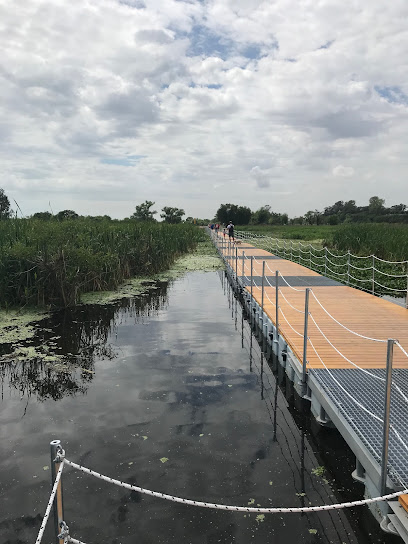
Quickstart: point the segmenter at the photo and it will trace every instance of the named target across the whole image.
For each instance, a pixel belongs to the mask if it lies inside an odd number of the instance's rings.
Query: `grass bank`
[[[94,221],[90,219],[69,220],[61,222],[49,222],[32,219],[12,219],[0,222],[0,303],[3,308],[16,305],[69,306],[79,302],[81,293],[116,289],[121,283],[134,276],[151,276],[170,268],[177,258],[193,249],[205,234],[195,226],[188,224],[173,225],[160,223],[139,223],[131,220],[119,221]]]

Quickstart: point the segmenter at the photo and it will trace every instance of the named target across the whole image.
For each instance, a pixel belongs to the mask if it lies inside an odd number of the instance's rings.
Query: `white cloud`
[[[338,166],[334,167],[332,172],[334,176],[343,177],[352,177],[354,174],[354,169],[351,167],[349,167],[341,165],[336,165]]]
[[[233,201],[256,209],[269,202],[275,209],[293,215],[326,206],[337,200],[354,199],[364,204],[373,193],[385,198],[390,205],[402,201],[405,193],[408,104],[408,39],[405,29],[408,5],[404,0],[368,2],[358,0],[346,9],[340,0],[299,2],[295,0],[215,0],[183,2],[175,0],[89,0],[78,3],[64,0],[14,0],[0,4],[2,56],[0,66],[0,185],[28,214],[47,208],[50,198],[56,211],[67,207],[66,202],[80,213],[111,213],[119,218],[131,214],[136,204],[146,199],[156,200],[156,206],[173,205],[185,208],[187,215],[211,217],[220,203]],[[352,177],[360,173],[353,186],[332,182],[333,178]]]

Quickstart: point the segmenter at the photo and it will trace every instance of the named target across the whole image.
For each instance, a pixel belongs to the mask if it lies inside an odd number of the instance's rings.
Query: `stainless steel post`
[[[348,250],[347,261],[347,285],[351,284],[350,283],[350,250]]]
[[[306,288],[305,295],[305,307],[304,330],[303,354],[302,375],[303,394],[305,394],[306,384],[307,360],[307,351],[308,331],[308,327],[309,305],[309,296],[310,288]]]
[[[293,240],[291,240],[290,255],[290,260],[293,261]]]
[[[372,259],[372,293],[374,296],[375,292],[375,257],[373,254]]]
[[[278,269],[275,273],[275,299],[276,311],[275,318],[276,338],[279,343],[279,272]]]
[[[250,269],[251,279],[250,291],[251,297],[251,306],[252,306],[253,288],[253,256],[251,256],[251,265]]]
[[[251,276],[250,293],[251,297],[250,306],[250,322],[252,325],[253,319],[253,310],[252,312],[253,304],[253,256],[251,256],[251,265],[250,270]]]
[[[395,341],[394,339],[388,339],[387,344],[387,352],[386,375],[385,393],[384,408],[383,429],[382,457],[381,462],[381,473],[380,494],[385,496],[386,492],[387,473],[388,461],[389,437],[390,418],[391,398],[392,371],[393,355],[393,349]]]
[[[309,265],[311,269],[312,267],[312,247],[310,243],[309,245]]]
[[[261,318],[263,322],[264,308],[264,287],[265,269],[265,261],[263,261],[262,272],[262,280],[261,287],[262,285],[261,298]]]
[[[407,263],[407,281],[406,296],[406,307],[408,310],[408,261]]]
[[[54,497],[53,509],[54,521],[55,537],[57,544],[64,544],[64,539],[59,539],[58,536],[60,533],[62,528],[61,526],[61,522],[64,521],[63,498],[62,485],[62,477],[59,482],[55,498]],[[54,485],[55,479],[59,469],[60,463],[54,460],[57,458],[57,453],[62,449],[60,440],[54,440],[50,442],[51,466],[51,471],[52,485]]]
[[[325,247],[325,276],[327,276],[327,262],[328,258],[327,253],[327,247]]]
[[[236,282],[238,286],[238,275],[237,271],[238,263],[238,250],[236,246],[235,249],[235,270]]]

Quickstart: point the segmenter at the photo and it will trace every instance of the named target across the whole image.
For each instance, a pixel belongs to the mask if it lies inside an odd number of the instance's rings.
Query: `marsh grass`
[[[129,220],[119,221],[94,221],[90,219],[69,220],[60,222],[31,219],[12,219],[0,222],[0,303],[3,308],[16,305],[71,306],[79,301],[81,293],[114,289],[124,281],[135,276],[150,276],[168,269],[178,257],[192,250],[205,234],[201,230],[190,224],[173,225],[160,223],[143,223]]]

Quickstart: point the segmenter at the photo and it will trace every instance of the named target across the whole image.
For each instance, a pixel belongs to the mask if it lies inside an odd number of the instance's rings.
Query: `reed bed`
[[[340,225],[332,232],[330,237],[327,241],[327,245],[339,251],[345,251],[349,250],[358,255],[367,255],[374,254],[379,258],[391,261],[402,261],[408,259],[408,225],[404,224],[358,224]]]
[[[203,236],[202,230],[190,224],[175,225],[159,223],[143,223],[130,220],[118,221],[95,221],[91,219],[66,220],[61,222],[30,219],[11,219],[0,222],[0,305],[4,307],[18,305],[71,306],[79,302],[81,293],[115,289],[120,283],[134,276],[148,276],[167,270],[177,257],[193,249]]]

